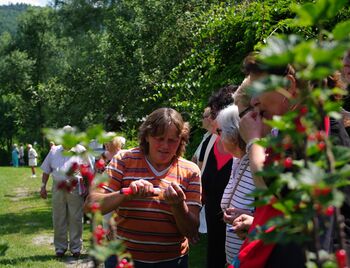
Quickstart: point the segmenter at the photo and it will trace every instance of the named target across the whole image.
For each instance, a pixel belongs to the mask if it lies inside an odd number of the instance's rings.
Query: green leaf
[[[327,11],[327,18],[330,19],[331,19],[336,16],[339,12],[348,2],[348,0],[327,0],[328,4]]]
[[[344,39],[349,38],[350,30],[350,20],[342,22],[341,22],[336,25],[332,32],[334,39],[339,40],[340,40]]]
[[[314,4],[310,3],[308,3],[301,6],[297,5],[293,5],[292,7],[296,13],[297,13],[298,17],[296,21],[296,24],[300,26],[312,26],[317,21],[319,14],[318,10],[317,9]]]
[[[275,75],[269,75],[257,80],[252,83],[252,85],[247,87],[247,94],[250,96],[256,96],[268,91],[273,91],[279,88],[284,88],[288,87],[289,83],[289,80],[284,77],[279,76]]]
[[[325,178],[325,170],[324,170],[321,168],[310,162],[309,163],[309,169],[305,168],[301,169],[299,174],[298,178],[300,181],[302,183],[306,185],[314,185],[321,181]]]
[[[94,139],[100,135],[103,130],[103,129],[102,125],[95,125],[91,127],[86,130],[86,132],[87,138],[92,139],[90,140]]]

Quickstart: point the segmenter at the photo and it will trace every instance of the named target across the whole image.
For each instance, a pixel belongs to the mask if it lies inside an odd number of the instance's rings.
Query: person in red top
[[[90,198],[92,201],[101,200],[101,212],[106,213],[116,209],[118,215],[115,220],[117,224],[117,237],[125,242],[126,248],[131,254],[136,268],[145,267],[162,267],[166,268],[177,267],[188,267],[189,239],[196,239],[199,222],[199,213],[201,206],[201,194],[200,171],[197,165],[180,157],[184,152],[189,136],[189,125],[184,121],[178,112],[170,108],[160,108],[151,113],[139,129],[139,147],[123,151],[114,156],[105,170],[111,179],[105,187],[106,193],[92,193]],[[120,193],[128,186],[132,193],[128,195]]]

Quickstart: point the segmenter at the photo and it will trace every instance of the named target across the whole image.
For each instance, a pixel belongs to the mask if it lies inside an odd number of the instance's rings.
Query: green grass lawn
[[[52,243],[53,235],[51,211],[51,198],[50,191],[48,200],[42,200],[39,195],[39,191],[41,183],[41,172],[37,168],[37,178],[30,178],[31,172],[29,168],[25,167],[16,168],[10,167],[0,167],[0,241],[4,241],[8,243],[9,248],[6,252],[5,256],[0,256],[0,267],[66,267],[70,259],[68,256],[62,260],[55,258],[54,253],[54,249]],[[204,268],[206,237],[202,235],[200,244],[191,247],[190,254],[190,268]],[[83,237],[84,243],[84,252],[88,252],[89,248],[90,230],[90,226],[85,224]],[[50,178],[48,188],[50,190],[52,178]],[[74,267],[81,267],[78,262]],[[82,258],[87,256],[83,253]]]

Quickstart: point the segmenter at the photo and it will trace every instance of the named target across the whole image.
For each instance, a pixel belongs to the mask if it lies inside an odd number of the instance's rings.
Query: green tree
[[[9,152],[10,151],[13,141],[21,130],[26,124],[27,119],[28,103],[26,102],[30,101],[31,92],[31,83],[30,74],[33,68],[34,62],[28,58],[27,54],[17,50],[0,58],[0,93],[1,97],[0,102],[1,111],[0,118],[1,123],[0,128],[0,133],[3,133],[0,137],[0,142],[2,146],[6,145]]]

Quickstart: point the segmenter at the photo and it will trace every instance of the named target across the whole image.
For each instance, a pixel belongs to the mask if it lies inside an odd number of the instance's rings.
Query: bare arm
[[[132,182],[129,187],[132,189],[132,194],[125,195],[119,192],[105,193],[98,189],[92,192],[88,197],[85,203],[84,208],[85,211],[89,211],[93,203],[100,203],[100,209],[102,214],[106,214],[118,208],[124,201],[129,200],[135,198],[145,198],[149,197],[154,196],[154,192],[153,185],[146,180],[140,179],[140,180]]]
[[[254,183],[257,188],[267,188],[265,182],[261,176],[257,176],[255,172],[262,170],[264,165],[265,157],[265,148],[257,144],[253,144],[250,149],[248,153],[250,164],[251,173],[253,174]]]
[[[101,204],[100,205],[100,209],[102,214],[106,214],[118,208],[122,202],[123,203],[127,198],[127,196],[119,193],[119,192],[108,193],[104,193],[99,191],[95,191],[91,193],[90,193],[85,203],[84,207],[84,211],[87,212],[91,209],[92,204],[97,203]]]
[[[46,199],[47,197],[47,192],[46,187],[50,174],[44,173],[42,175],[42,183],[40,191],[40,194],[41,198]]]

